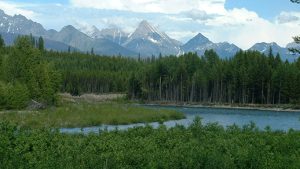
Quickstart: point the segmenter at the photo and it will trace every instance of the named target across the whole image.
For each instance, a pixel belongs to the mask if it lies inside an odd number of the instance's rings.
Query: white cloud
[[[13,3],[5,1],[0,1],[0,9],[4,10],[5,13],[9,15],[13,15],[20,14],[28,18],[33,19],[35,15],[35,13],[31,10],[23,9],[21,4]]]
[[[173,14],[193,10],[197,10],[204,11],[210,14],[213,13],[224,13],[225,11],[224,6],[225,0],[125,0],[70,0],[70,2],[74,7],[85,8],[108,9],[118,10],[122,10],[136,12],[158,13]]]
[[[277,23],[282,24],[291,23],[295,24],[295,23],[297,24],[298,23],[299,25],[300,21],[300,12],[281,12],[276,18]]]
[[[182,43],[186,43],[189,39],[190,40],[191,37],[196,36],[196,34],[199,32],[187,31],[167,31],[166,34],[172,38],[177,40],[181,40]]]
[[[248,49],[253,45],[258,42],[276,42],[281,46],[285,47],[288,42],[289,44],[292,40],[292,37],[298,34],[300,29],[300,25],[280,24],[275,23],[259,18],[242,25],[233,26],[218,28],[220,27],[213,27],[210,31],[209,37],[214,41],[228,41],[237,45],[243,49]]]

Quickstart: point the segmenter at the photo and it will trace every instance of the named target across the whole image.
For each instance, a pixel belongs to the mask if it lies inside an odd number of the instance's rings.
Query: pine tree
[[[42,37],[40,36],[38,40],[38,48],[40,51],[44,51],[44,41]]]
[[[94,48],[91,48],[91,55],[94,55]]]
[[[296,3],[300,3],[300,0],[291,0],[291,2]]]
[[[28,92],[29,98],[47,104],[52,104],[55,99],[55,93],[57,92],[57,88],[54,86],[52,81],[56,82],[56,78],[54,74],[50,73],[53,71],[51,69],[41,56],[41,52],[36,48],[32,44],[32,36],[21,36],[16,39],[15,44],[5,62],[3,72],[5,78],[3,79],[8,83],[12,83],[16,88],[15,84],[19,83],[26,86],[19,88],[21,89],[16,91],[27,90]],[[8,104],[12,102],[11,99]],[[26,98],[25,96],[22,98]]]
[[[4,38],[3,40],[1,33],[0,36],[0,48],[3,48],[5,45]]]

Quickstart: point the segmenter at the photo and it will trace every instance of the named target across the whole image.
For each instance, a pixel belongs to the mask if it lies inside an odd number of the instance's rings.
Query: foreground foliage
[[[77,134],[64,134],[48,129],[38,129],[26,130],[18,128],[17,126],[6,123],[0,123],[0,168],[92,168],[168,168],[172,169],[177,168],[198,168],[221,169],[250,169],[248,168],[263,169],[300,169],[300,133],[292,130],[286,133],[282,132],[260,131],[256,130],[253,124],[248,125],[241,128],[234,126],[225,129],[216,124],[202,125],[200,120],[196,120],[189,128],[179,126],[167,130],[165,126],[154,129],[150,127],[129,129],[128,131],[119,131],[107,132],[105,131],[100,134],[91,134],[87,135]]]
[[[172,110],[160,109],[162,110],[156,109],[144,108],[144,107],[127,104],[109,103],[95,103],[78,102],[74,103],[66,103],[60,106],[56,107],[51,107],[45,110],[35,111],[12,111],[8,112],[0,113],[0,121],[8,121],[18,123],[22,127],[32,127],[36,128],[43,127],[77,127],[98,126],[102,124],[124,124],[144,122],[152,122],[172,120],[181,119],[185,117],[183,113]]]

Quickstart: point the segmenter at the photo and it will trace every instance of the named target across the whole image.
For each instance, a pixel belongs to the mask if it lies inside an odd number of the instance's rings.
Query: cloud
[[[36,13],[31,10],[24,9],[22,8],[23,4],[14,3],[5,1],[0,1],[0,9],[4,10],[5,13],[9,15],[13,15],[20,14],[28,18],[33,19],[35,17]]]
[[[197,10],[204,11],[208,13],[221,13],[225,11],[224,6],[226,0],[125,0],[127,1],[121,0],[111,0],[107,1],[101,0],[102,1],[96,0],[70,0],[71,5],[75,7],[82,8],[110,9],[111,10],[120,10],[136,12],[157,13],[173,14],[196,9]]]
[[[194,10],[191,10],[186,12],[182,12],[182,16],[183,15],[188,18],[198,21],[205,21],[211,19],[212,19],[218,16],[217,14],[208,14],[207,12],[200,10],[192,9]]]
[[[281,12],[279,16],[277,16],[277,19],[276,17],[278,23],[281,24],[289,23],[293,22],[300,21],[300,13],[292,12]]]
[[[187,31],[167,31],[166,34],[172,38],[178,40],[179,40],[184,43],[186,43],[189,39],[190,41],[190,38],[194,36],[199,32]]]

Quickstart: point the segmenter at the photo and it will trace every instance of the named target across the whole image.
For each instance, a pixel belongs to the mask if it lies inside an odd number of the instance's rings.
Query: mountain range
[[[205,50],[212,49],[222,58],[228,58],[233,56],[241,49],[237,46],[227,42],[215,43],[211,41],[206,37],[200,33],[184,44],[170,37],[165,33],[159,30],[144,20],[140,23],[134,32],[130,34],[126,33],[118,28],[108,28],[100,30],[94,26],[87,26],[78,28],[78,29],[70,25],[63,27],[60,31],[52,30],[54,29],[47,30],[40,24],[29,19],[21,15],[10,16],[4,13],[4,11],[0,10],[0,33],[4,38],[6,44],[11,45],[16,37],[19,35],[27,35],[31,34],[36,37],[42,36],[45,41],[45,48],[60,51],[67,51],[70,46],[72,50],[77,50],[83,52],[90,52],[92,49],[96,54],[109,55],[119,55],[136,57],[137,56],[145,57],[163,55],[178,55],[190,52],[197,52],[199,56],[204,54]],[[271,46],[274,55],[279,53],[284,60],[294,61],[298,56],[292,55],[287,48],[293,47],[300,48],[299,44],[291,43],[285,47],[281,47],[275,43],[257,43],[248,50],[256,50],[263,53],[268,54]]]

